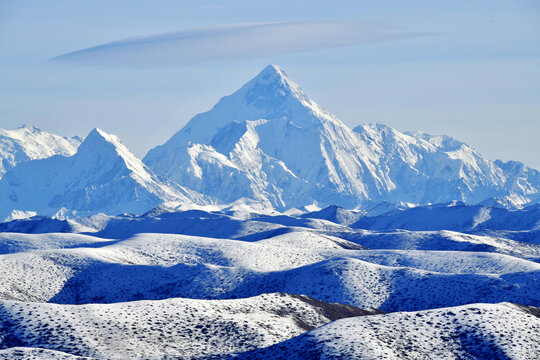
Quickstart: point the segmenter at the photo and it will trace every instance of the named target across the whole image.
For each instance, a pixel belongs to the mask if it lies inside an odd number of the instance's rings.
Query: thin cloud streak
[[[418,33],[390,32],[374,26],[355,23],[321,22],[291,22],[289,23],[263,23],[228,25],[216,27],[186,30],[172,33],[126,39],[68,53],[51,59],[50,61],[94,65],[178,65],[198,63],[208,61],[241,59],[320,50],[331,48],[352,46],[364,43],[386,41],[428,35],[427,33]]]

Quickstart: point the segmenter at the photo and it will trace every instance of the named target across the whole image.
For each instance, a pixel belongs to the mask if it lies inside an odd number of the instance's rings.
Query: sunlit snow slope
[[[0,301],[0,338],[17,346],[58,350],[75,355],[95,357],[101,359],[139,359],[176,358],[186,359],[239,352],[270,345],[290,338],[339,318],[377,313],[338,304],[327,304],[302,296],[282,294],[267,294],[254,298],[220,301],[181,299],[171,299],[159,301],[140,301],[107,305],[92,305],[76,306]]]

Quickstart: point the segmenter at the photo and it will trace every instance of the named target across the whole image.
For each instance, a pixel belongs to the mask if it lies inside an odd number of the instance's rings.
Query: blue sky
[[[509,1],[280,1],[263,2],[245,1],[52,1],[0,0],[0,128],[14,128],[26,122],[63,135],[85,135],[95,126],[116,134],[139,156],[167,139],[197,113],[207,110],[221,97],[231,93],[270,63],[280,65],[315,100],[352,127],[361,123],[382,122],[401,130],[420,130],[430,133],[451,135],[469,144],[491,159],[518,160],[540,169],[540,1]],[[111,51],[80,51],[129,38]],[[64,61],[49,60],[74,51],[78,57],[63,57]],[[155,48],[139,47],[141,38]]]

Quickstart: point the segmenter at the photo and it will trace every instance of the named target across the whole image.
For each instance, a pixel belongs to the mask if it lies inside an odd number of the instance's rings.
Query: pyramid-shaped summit
[[[336,117],[326,111],[316,103],[310,99],[296,83],[288,77],[284,70],[275,65],[267,65],[257,76],[247,83],[230,98],[242,99],[244,104],[254,108],[254,112],[261,118],[268,119],[278,118],[282,116],[288,116],[288,119],[300,126],[311,126],[319,124],[320,120],[333,121],[339,121]],[[317,116],[309,116],[312,113]],[[304,114],[307,110],[308,115]]]
[[[369,198],[370,186],[377,192],[383,191],[385,184],[368,170],[371,160],[369,151],[361,152],[362,147],[356,134],[339,120],[306,96],[304,92],[278,66],[270,65],[234,93],[221,99],[210,111],[197,115],[181,130],[163,145],[151,150],[144,159],[145,163],[157,173],[183,185],[211,196],[218,202],[260,202],[278,209],[316,204],[340,204],[351,208]]]
[[[268,65],[255,77],[234,94],[230,97],[244,97],[245,104],[251,105],[262,110],[269,110],[269,108],[283,106],[289,101],[298,101],[306,106],[313,106],[310,100],[296,83],[288,77],[282,69],[275,65]]]
[[[286,75],[284,71],[274,65],[268,65],[260,73],[231,95],[223,97],[211,110],[197,115],[187,123],[185,127],[171,138],[168,142],[185,145],[187,142],[206,143],[211,141],[211,131],[220,129],[234,121],[239,122],[262,119],[271,120],[286,120],[292,122],[298,126],[309,127],[319,124],[321,119],[339,121],[307,97],[300,87]],[[153,157],[150,151],[149,158]]]
[[[0,218],[36,212],[41,215],[85,215],[98,213],[115,214],[127,212],[141,213],[166,203],[171,206],[195,202],[239,205],[248,204],[281,210],[314,204],[320,207],[335,205],[345,208],[369,208],[380,203],[409,205],[461,201],[472,204],[493,203],[509,206],[522,206],[540,201],[540,172],[515,162],[490,161],[465,144],[446,136],[434,136],[421,133],[402,133],[383,124],[361,125],[352,130],[309,98],[280,68],[270,65],[234,93],[221,99],[212,109],[193,118],[164,144],[150,151],[143,161],[138,160],[118,138],[99,129],[92,130],[78,148],[79,139],[57,137],[35,128],[27,127],[11,131],[0,131],[3,142],[20,144],[27,157],[6,172],[0,180]],[[46,159],[32,160],[33,152],[45,148]],[[8,153],[6,159],[14,159],[15,153]]]
[[[69,157],[55,156],[46,159],[30,161],[20,164],[7,173],[0,181],[0,218],[7,218],[13,210],[37,212],[42,215],[52,215],[58,212],[69,215],[86,215],[101,212],[114,215],[125,212],[140,213],[160,205],[166,201],[191,201],[188,193],[181,188],[163,183],[138,159],[128,149],[118,138],[99,129],[94,129],[88,135],[75,154]]]
[[[367,207],[380,202],[422,204],[445,202],[454,200],[477,203],[493,197],[502,198],[515,205],[522,205],[540,200],[540,176],[538,171],[524,167],[516,173],[514,167],[502,166],[483,157],[470,147],[449,137],[410,133],[405,134],[381,124],[359,126],[353,131],[313,101],[277,66],[269,65],[236,92],[221,99],[211,110],[197,115],[164,144],[151,150],[143,161],[157,174],[211,197],[217,203],[256,203],[279,209],[298,207],[314,204],[319,206],[338,205],[346,208]]]

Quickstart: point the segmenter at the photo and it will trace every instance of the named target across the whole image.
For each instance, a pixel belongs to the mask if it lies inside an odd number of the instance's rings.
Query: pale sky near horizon
[[[467,143],[490,159],[517,160],[540,170],[540,1],[480,1],[291,1],[275,0],[271,2],[202,0],[196,1],[103,1],[82,2],[65,0],[38,1],[20,0],[0,0],[0,128],[14,128],[24,124],[31,124],[61,135],[85,135],[95,126],[118,135],[139,158],[151,148],[163,143],[197,113],[210,109],[221,97],[232,93],[270,63],[279,65],[316,101],[351,127],[364,123],[381,122],[402,130],[419,130],[434,134],[447,134]],[[120,40],[147,37],[87,51],[82,50]],[[72,52],[79,52],[65,61],[49,61],[53,58]]]

